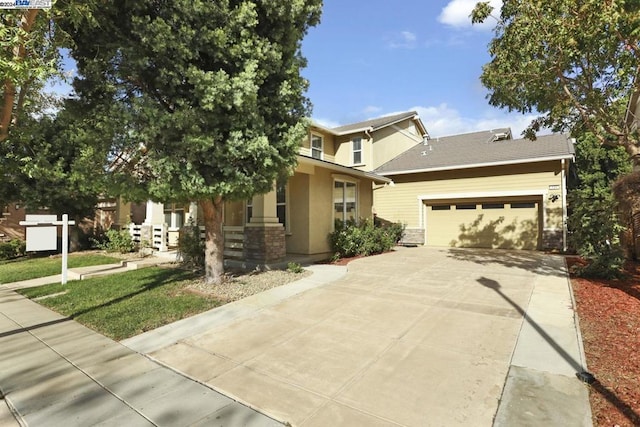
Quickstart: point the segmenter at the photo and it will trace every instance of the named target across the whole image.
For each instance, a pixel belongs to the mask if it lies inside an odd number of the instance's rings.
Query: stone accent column
[[[277,215],[276,193],[275,189],[266,194],[254,196],[252,203],[252,215],[245,227],[244,232],[245,237],[243,250],[245,259],[251,261],[262,263],[277,262],[283,260],[286,255],[286,246],[284,225],[279,223]]]

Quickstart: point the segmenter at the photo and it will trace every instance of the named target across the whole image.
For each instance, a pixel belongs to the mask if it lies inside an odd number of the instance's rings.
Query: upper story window
[[[323,155],[323,137],[319,135],[313,134],[311,136],[311,154],[312,158],[318,159],[322,159]]]
[[[353,139],[352,140],[352,164],[357,165],[362,163],[362,139],[360,138],[355,138]]]

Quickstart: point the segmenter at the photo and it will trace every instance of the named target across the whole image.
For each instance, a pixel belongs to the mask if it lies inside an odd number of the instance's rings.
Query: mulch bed
[[[596,382],[590,386],[590,398],[594,426],[640,426],[640,262],[630,262],[625,266],[626,277],[618,280],[602,280],[571,277],[584,345],[588,369],[596,377]],[[581,261],[577,258],[566,258],[569,266]]]

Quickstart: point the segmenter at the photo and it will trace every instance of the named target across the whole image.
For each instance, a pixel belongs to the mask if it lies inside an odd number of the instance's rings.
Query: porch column
[[[148,200],[146,208],[146,214],[144,224],[164,224],[164,205],[161,203],[156,203],[150,200]]]
[[[189,209],[187,215],[186,213],[185,221],[185,225],[189,224],[189,221],[192,220],[194,225],[198,225],[198,204],[195,202],[191,202],[189,205]]]
[[[167,246],[165,242],[169,239],[166,233],[167,229],[164,226],[164,204],[160,203],[156,203],[151,200],[147,201],[145,219],[140,229],[140,238],[141,242],[148,242],[151,247],[163,252]],[[158,242],[154,237],[154,226],[161,227],[161,235]]]
[[[262,263],[277,262],[283,260],[286,254],[285,234],[284,225],[279,223],[277,215],[277,201],[275,188],[268,193],[261,195],[254,196],[252,202],[252,215],[245,227],[244,256],[246,260]]]

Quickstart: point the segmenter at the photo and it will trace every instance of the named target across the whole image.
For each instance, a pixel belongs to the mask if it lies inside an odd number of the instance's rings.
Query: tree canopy
[[[623,146],[638,165],[640,152],[638,133],[624,119],[630,96],[640,93],[640,5],[637,1],[565,0],[546,1],[532,0],[505,0],[497,20],[494,37],[488,46],[492,60],[483,67],[481,81],[489,91],[488,99],[491,105],[525,113],[537,112],[541,115],[533,121],[524,134],[535,139],[535,132],[544,127],[557,131],[571,130],[576,123],[583,125],[603,144]],[[487,2],[479,2],[471,15],[473,23],[481,22],[492,17],[493,8]]]
[[[112,144],[111,171],[123,191],[135,189],[135,197],[146,196],[162,202],[199,201],[204,213],[207,239],[206,262],[207,281],[220,281],[222,270],[221,208],[224,200],[243,199],[269,191],[279,175],[291,173],[300,142],[306,131],[305,117],[310,114],[310,104],[304,95],[308,83],[299,74],[305,63],[300,51],[301,41],[309,27],[319,22],[322,0],[294,0],[286,2],[269,2],[257,0],[223,0],[214,2],[202,0],[160,2],[148,0],[133,2],[119,0],[102,5],[94,10],[94,23],[68,29],[76,44],[72,54],[78,65],[79,76],[74,83],[75,92],[82,106],[87,137],[100,139]]]
[[[72,42],[67,33],[58,26],[57,22],[63,17],[72,25],[76,25],[82,20],[90,19],[89,13],[91,1],[78,2],[71,0],[54,2],[54,7],[47,9],[0,9],[0,77],[3,88],[0,94],[0,143],[9,137],[11,130],[19,125],[25,116],[39,112],[49,106],[47,98],[43,94],[42,89],[48,81],[58,78],[64,78],[60,48],[69,48]]]

